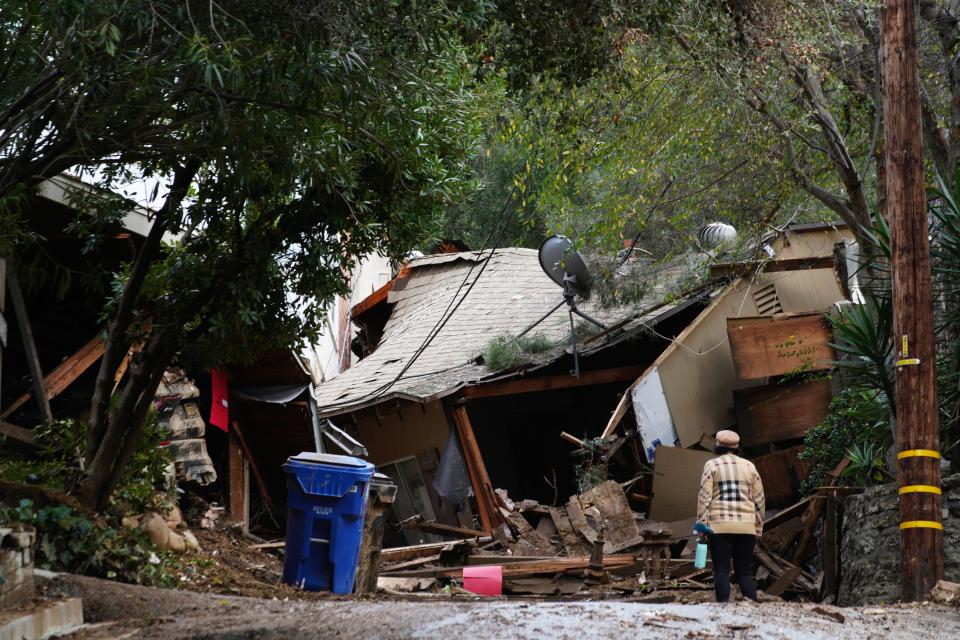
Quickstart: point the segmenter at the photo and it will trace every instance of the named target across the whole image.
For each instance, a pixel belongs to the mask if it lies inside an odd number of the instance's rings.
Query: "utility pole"
[[[943,574],[943,551],[941,513],[940,457],[930,263],[914,6],[914,0],[886,0],[881,12],[880,45],[882,70],[886,180],[890,226],[892,261],[893,322],[896,376],[896,399],[900,509],[901,596],[905,601],[923,600]]]

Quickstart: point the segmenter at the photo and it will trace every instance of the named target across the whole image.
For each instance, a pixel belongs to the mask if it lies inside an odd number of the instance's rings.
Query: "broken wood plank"
[[[516,533],[518,541],[523,541],[535,548],[546,550],[553,550],[553,546],[549,539],[539,533],[528,523],[523,515],[501,507],[499,511],[508,524]]]
[[[523,577],[544,574],[554,574],[584,571],[589,566],[590,557],[576,557],[572,558],[559,557],[547,560],[538,560],[503,564],[503,577]],[[462,577],[463,566],[453,567],[424,568],[400,572],[389,571],[389,575],[399,577]],[[631,554],[618,555],[604,556],[603,561],[604,569],[611,570],[635,566],[636,558]]]
[[[789,587],[795,582],[800,575],[802,570],[798,567],[793,567],[783,571],[765,591],[767,595],[776,596],[780,596]]]
[[[564,552],[569,556],[587,555],[588,551],[587,547],[581,543],[576,531],[572,525],[565,509],[555,507],[551,507],[549,511],[551,519],[556,527]]]
[[[580,503],[578,497],[574,495],[570,497],[566,509],[570,523],[575,531],[577,532],[591,545],[597,541],[598,534],[594,528],[590,526],[584,514]]]
[[[403,528],[420,530],[425,533],[458,538],[478,538],[484,536],[486,532],[448,525],[434,521],[426,522],[408,521],[403,522]]]
[[[832,334],[826,317],[821,313],[804,313],[800,314],[781,314],[773,316],[727,318],[727,332],[736,373],[741,380],[761,379],[798,371],[811,371],[831,368],[837,356],[830,343]]]
[[[838,592],[840,571],[838,535],[838,508],[836,500],[829,500],[826,506],[823,520],[822,541],[823,571],[824,569],[823,593],[824,597],[836,598]]]
[[[455,404],[451,410],[452,416],[473,488],[478,508],[481,523],[485,531],[489,532],[494,530],[503,521],[499,513],[493,489],[465,406],[461,404]]]
[[[53,417],[36,346],[24,299],[17,276],[13,270],[8,270],[6,276],[7,283],[17,320],[18,328],[23,345],[33,388],[33,395],[44,421],[53,422]]]
[[[793,560],[799,563],[803,560],[807,549],[813,537],[814,530],[822,512],[825,500],[811,500],[806,511],[802,517],[804,527],[796,550],[793,556]],[[832,471],[828,474],[826,486],[834,485],[837,481],[845,468],[850,464],[850,459],[845,456]]]
[[[2,420],[0,420],[0,435],[9,437],[29,445],[36,445],[36,440],[33,431]]]
[[[52,399],[58,395],[87,370],[102,356],[105,350],[105,343],[101,338],[96,337],[67,358],[44,378],[45,393],[48,399]],[[4,419],[13,413],[31,398],[32,393],[25,393],[12,402],[0,415],[0,419]]]
[[[565,440],[579,447],[584,448],[586,447],[586,443],[582,440],[564,431],[563,430],[560,434],[561,439]]]
[[[427,564],[439,563],[441,557],[439,553],[421,558],[414,559],[388,566],[390,567],[381,568],[380,575],[390,575],[407,570],[421,567]]]
[[[623,491],[618,482],[610,480],[593,487],[576,497],[583,512],[592,507],[598,510],[603,521],[605,542],[614,548],[628,541],[634,540],[640,536],[640,531],[633,513]]]
[[[399,563],[404,561],[438,554],[441,551],[453,543],[446,541],[444,542],[428,543],[408,546],[388,548],[382,549],[380,554],[381,564]],[[492,538],[488,536],[476,540],[475,543],[479,545],[492,542]]]

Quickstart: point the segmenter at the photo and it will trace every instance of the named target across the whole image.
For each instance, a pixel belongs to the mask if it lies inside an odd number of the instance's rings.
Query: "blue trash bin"
[[[289,458],[283,469],[286,474],[288,491],[288,517],[283,582],[307,590],[346,594],[352,591],[356,572],[370,482],[375,469],[373,464],[355,457],[308,452]]]

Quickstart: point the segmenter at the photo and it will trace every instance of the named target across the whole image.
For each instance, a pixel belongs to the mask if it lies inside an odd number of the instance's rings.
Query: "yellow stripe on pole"
[[[898,493],[901,495],[911,493],[929,493],[938,495],[942,495],[942,490],[938,487],[930,485],[907,485],[899,488]]]
[[[943,527],[942,523],[934,521],[927,521],[919,520],[917,521],[908,521],[900,523],[900,529],[925,528],[931,528],[943,531]]]
[[[914,449],[912,450],[906,450],[899,452],[897,458],[900,459],[904,459],[910,457],[928,457],[937,459],[941,458],[941,454],[935,450],[923,449]]]

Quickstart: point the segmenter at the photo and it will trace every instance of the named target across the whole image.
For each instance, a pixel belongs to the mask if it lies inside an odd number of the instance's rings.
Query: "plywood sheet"
[[[644,446],[645,455],[648,462],[653,462],[656,448],[662,445],[674,446],[678,439],[677,432],[674,426],[658,370],[655,366],[639,382],[631,391],[631,396],[640,436]]]
[[[697,500],[702,472],[704,464],[716,455],[711,452],[663,446],[657,449],[654,467],[653,492],[649,517],[654,520],[672,522],[696,516]]]
[[[827,369],[831,367],[836,355],[830,344],[831,334],[827,319],[820,313],[789,314],[767,317],[744,317],[727,319],[727,330],[735,369],[739,378],[744,380],[759,379],[795,372]]]
[[[820,423],[828,412],[832,396],[830,380],[818,379],[811,381],[788,384],[773,384],[736,391],[734,395],[742,446],[749,446],[765,444],[802,437],[808,429]]]

